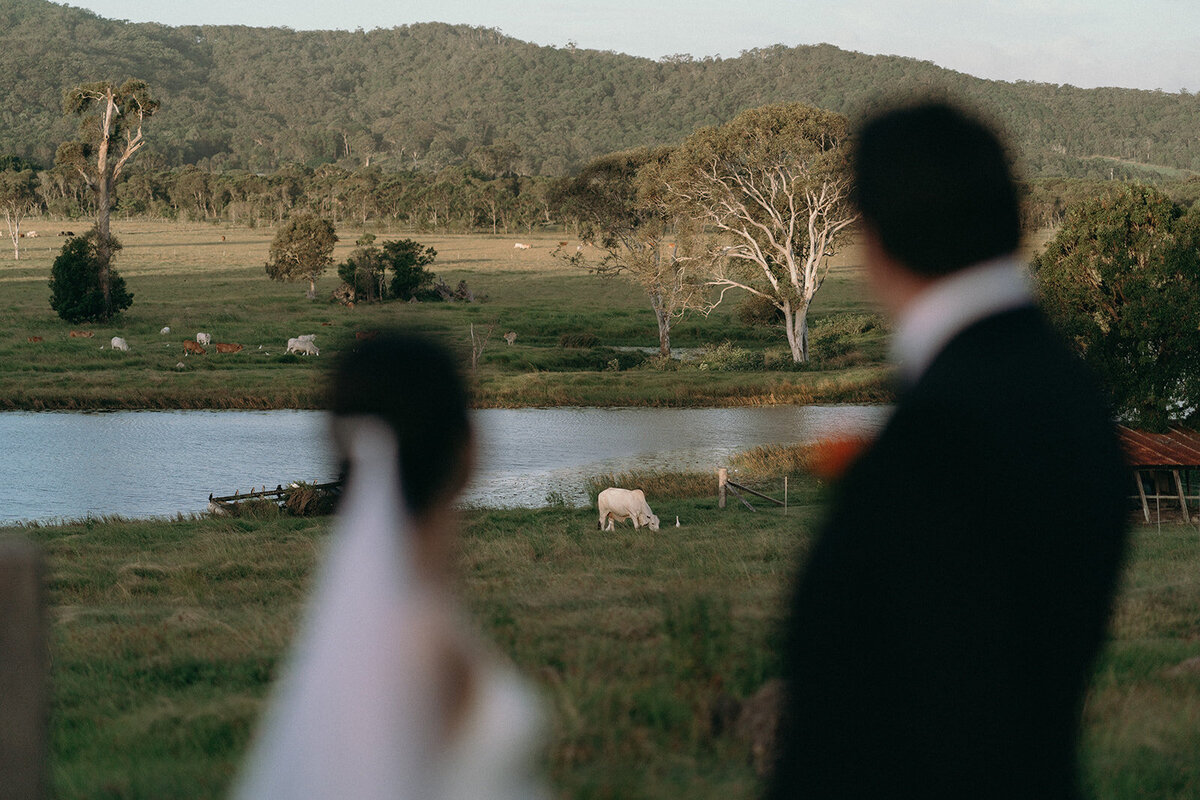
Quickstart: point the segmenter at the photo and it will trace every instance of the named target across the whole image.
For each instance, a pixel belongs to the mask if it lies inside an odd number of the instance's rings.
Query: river
[[[328,447],[323,411],[0,412],[0,525],[21,521],[49,521],[113,514],[137,518],[204,512],[209,494],[221,495],[298,480],[325,481],[336,477],[336,461]],[[714,469],[733,453],[763,444],[813,441],[841,430],[871,429],[882,423],[888,409],[868,406],[778,406],[724,409],[569,408],[480,410],[473,412],[479,440],[477,472],[463,503],[485,506],[542,506],[551,492],[560,493],[569,504],[586,505],[585,483],[588,476],[639,469]]]

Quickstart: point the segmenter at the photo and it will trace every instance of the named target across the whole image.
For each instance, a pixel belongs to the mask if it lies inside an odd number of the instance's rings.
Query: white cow
[[[531,249],[532,246],[528,244],[518,242],[514,244],[514,249],[524,250]]]
[[[126,341],[121,337],[114,336],[111,340],[110,345],[113,350],[128,351],[130,349]]]
[[[319,355],[319,350],[313,341],[307,339],[295,338],[289,338],[286,352],[307,355]]]
[[[169,326],[165,326],[160,330],[160,334],[164,335],[168,334],[172,331],[171,330]]]
[[[195,337],[195,341],[199,344],[203,346],[211,345],[211,333],[198,332]]]
[[[641,489],[630,490],[609,487],[598,494],[599,525],[601,530],[613,531],[615,521],[631,519],[636,530],[645,524],[652,531],[659,531],[659,518],[653,514],[646,501],[644,493]]]
[[[37,238],[40,234],[36,231],[29,231],[24,235],[28,238]]]

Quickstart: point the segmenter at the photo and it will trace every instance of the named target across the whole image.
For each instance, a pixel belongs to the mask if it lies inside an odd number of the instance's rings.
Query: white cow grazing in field
[[[211,334],[202,332],[196,334],[195,341],[202,346],[206,346],[211,344]]]
[[[319,351],[313,340],[298,338],[289,338],[286,353],[293,353],[305,355],[319,355]]]
[[[615,522],[626,519],[631,519],[636,530],[645,524],[652,531],[659,531],[659,518],[653,514],[646,501],[644,493],[641,489],[628,490],[619,488],[607,488],[598,494],[599,525],[601,530],[613,531]]]
[[[110,345],[113,350],[128,351],[130,349],[126,341],[121,337],[114,336],[111,340]]]
[[[40,234],[35,230],[26,232],[25,236],[28,238],[37,238]]]
[[[531,249],[532,246],[528,244],[518,242],[514,244],[514,249],[524,250]]]

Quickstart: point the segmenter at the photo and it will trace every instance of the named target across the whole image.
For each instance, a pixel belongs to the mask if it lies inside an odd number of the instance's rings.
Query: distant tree
[[[116,239],[109,237],[105,242],[105,253],[101,254],[98,244],[98,232],[94,229],[83,236],[69,238],[52,265],[50,306],[61,318],[71,323],[88,322],[104,322],[131,305],[134,295],[127,291],[123,278],[114,270],[108,270],[107,296],[100,284],[100,263],[109,258],[122,247]]]
[[[1124,187],[1071,207],[1060,230],[1031,265],[1045,310],[1107,387],[1115,409],[1140,426],[1159,430],[1171,420],[1196,422],[1200,394],[1200,211],[1188,213],[1155,189],[1143,186]]]
[[[357,300],[361,302],[376,302],[392,298],[405,299],[441,299],[429,289],[436,276],[424,267],[433,262],[437,254],[435,250],[410,239],[383,242],[382,246],[374,246],[375,235],[367,234],[358,240],[359,247],[352,252],[349,258],[338,267],[339,276],[354,288]],[[392,280],[387,282],[387,271],[392,270]]]
[[[127,163],[144,145],[142,122],[157,111],[159,104],[151,95],[148,85],[143,81],[130,79],[119,87],[108,81],[83,84],[63,93],[63,113],[82,117],[77,140],[60,144],[56,156],[56,162],[76,171],[94,194],[96,206],[96,235],[94,244],[100,289],[106,306],[111,305],[110,277],[110,260],[116,248],[111,246],[110,217],[115,185]]]
[[[315,282],[322,272],[333,262],[332,253],[338,239],[333,224],[328,220],[310,215],[297,215],[292,217],[279,229],[269,249],[269,258],[265,266],[267,275],[273,280],[290,282],[303,279],[309,282],[308,299],[316,298]]]
[[[709,283],[722,291],[739,289],[769,300],[782,314],[792,358],[797,364],[809,361],[807,313],[813,298],[828,274],[830,259],[856,215],[850,204],[846,146],[849,128],[845,116],[797,103],[765,106],[744,112],[725,125],[699,129],[675,150],[661,171],[662,199],[677,215],[693,219],[712,234],[696,258],[704,263]]]
[[[659,178],[662,166],[671,156],[671,148],[639,148],[603,156],[592,161],[575,177],[561,182],[551,201],[564,217],[573,221],[582,241],[599,248],[601,254],[595,258],[582,248],[572,251],[557,250],[556,255],[570,263],[602,276],[624,276],[642,288],[649,299],[658,327],[660,354],[669,356],[671,351],[670,335],[672,324],[689,310],[703,305],[703,285],[694,275],[695,265],[680,257],[678,236],[673,244],[669,240],[677,220],[668,206],[654,199],[661,186]]]
[[[357,246],[344,263],[338,264],[338,273],[342,280],[353,288],[356,302],[374,303],[385,299],[387,293],[385,264],[382,257],[383,253],[380,247],[372,246],[375,240],[375,235],[367,233],[356,241]]]
[[[0,173],[0,206],[5,218],[14,249],[14,261],[19,259],[20,226],[23,218],[38,206],[37,190],[38,183],[34,172],[29,169],[18,170],[6,170]]]
[[[411,239],[396,240],[383,243],[383,262],[394,272],[390,288],[391,296],[401,300],[417,299],[427,299],[429,288],[436,276],[424,268],[435,260],[437,253],[431,246],[425,246]]]

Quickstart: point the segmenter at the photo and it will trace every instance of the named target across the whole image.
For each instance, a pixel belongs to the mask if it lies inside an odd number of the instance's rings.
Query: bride
[[[531,691],[514,671],[470,632],[451,590],[453,547],[457,531],[452,503],[468,480],[472,451],[466,389],[447,351],[417,336],[394,334],[368,341],[341,363],[332,389],[333,437],[348,473],[328,551],[309,606],[260,731],[233,795],[241,800],[320,798],[464,800],[471,798],[539,798],[546,795],[537,768],[542,717]]]

